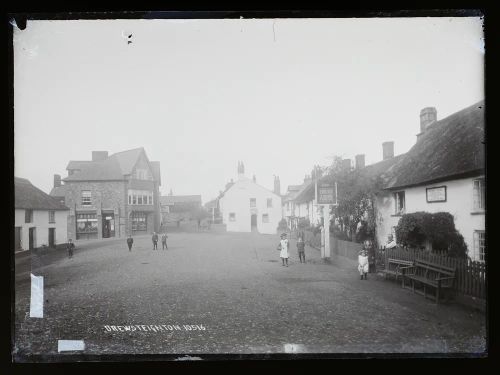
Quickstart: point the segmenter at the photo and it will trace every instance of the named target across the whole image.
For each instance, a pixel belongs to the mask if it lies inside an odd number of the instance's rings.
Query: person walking
[[[128,246],[130,252],[132,250],[133,240],[132,236],[130,235],[129,235],[126,241]]]
[[[166,233],[163,233],[161,238],[162,242],[162,249],[164,250],[165,248],[168,249],[167,243],[167,239],[168,237]]]
[[[154,232],[152,238],[153,246],[153,250],[157,250],[157,248],[158,236],[156,232]]]
[[[301,235],[300,237],[299,235],[297,243],[297,247],[298,251],[299,259],[301,263],[305,263],[305,243]]]
[[[71,259],[73,256],[73,251],[75,247],[74,243],[73,243],[71,238],[67,240],[69,241],[68,242],[66,246],[68,251],[68,257]]]
[[[288,265],[289,251],[288,253],[289,242],[287,238],[287,234],[286,233],[282,233],[280,242],[278,246],[278,250],[280,250],[280,257],[282,260],[282,264],[284,267],[286,262],[286,267],[288,267]]]
[[[367,279],[367,274],[369,270],[369,267],[368,254],[367,250],[363,248],[358,254],[358,270],[360,274],[360,279],[363,280],[363,277],[366,281]]]

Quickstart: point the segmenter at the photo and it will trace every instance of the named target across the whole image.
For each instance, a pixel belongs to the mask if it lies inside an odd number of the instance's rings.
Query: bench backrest
[[[441,277],[455,277],[455,268],[446,266],[431,262],[423,260],[418,259],[414,261],[417,268],[417,274],[425,276],[431,279],[435,279]]]
[[[390,258],[388,259],[388,263],[390,263],[400,265],[410,266],[414,264],[414,262],[412,261],[403,260],[399,259]]]

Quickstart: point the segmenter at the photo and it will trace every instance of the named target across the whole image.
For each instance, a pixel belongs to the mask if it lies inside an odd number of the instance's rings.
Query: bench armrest
[[[402,266],[404,267],[399,267],[399,269],[405,269],[412,268],[415,266]]]

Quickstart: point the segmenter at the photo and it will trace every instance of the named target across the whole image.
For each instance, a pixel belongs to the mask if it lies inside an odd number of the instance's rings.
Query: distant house
[[[283,198],[283,216],[287,221],[288,227],[292,230],[296,229],[300,219],[308,219],[311,224],[315,224],[317,220],[317,209],[315,203],[314,188],[315,184],[310,176],[306,175],[302,184],[300,185],[289,185],[287,191],[287,192]]]
[[[162,221],[165,225],[183,220],[193,219],[202,206],[201,195],[169,195],[165,196],[161,196],[160,201],[161,207]]]
[[[160,212],[159,188],[161,184],[160,167],[159,162],[149,160],[143,147],[116,153],[109,156],[107,151],[92,151],[92,160],[86,161],[70,161],[67,166],[68,176],[63,179],[58,175],[54,175],[54,187],[50,194],[66,204],[70,211],[68,219],[68,237],[75,239],[84,239],[118,237],[124,237],[128,234],[136,235],[149,233],[159,230],[161,221]]]
[[[15,211],[15,238],[14,247],[15,251],[30,250],[41,247],[44,245],[51,247],[67,242],[67,219],[69,209],[57,199],[50,196],[34,186],[26,179],[14,177]]]
[[[456,229],[463,235],[468,247],[469,255],[473,260],[483,261],[485,253],[485,169],[484,146],[484,100],[438,121],[435,108],[424,108],[420,115],[421,122],[416,144],[406,153],[395,160],[382,161],[388,163],[383,169],[376,165],[372,167],[382,169],[386,188],[377,195],[376,207],[379,220],[376,231],[378,243],[383,243],[389,233],[394,233],[394,229],[403,214],[420,211],[433,212],[448,212],[454,216]]]

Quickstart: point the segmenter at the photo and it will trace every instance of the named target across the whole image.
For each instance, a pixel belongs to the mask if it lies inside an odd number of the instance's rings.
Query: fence
[[[469,259],[463,259],[453,258],[420,250],[395,248],[383,251],[379,251],[379,259],[383,260],[384,264],[387,264],[387,259],[391,258],[412,261],[419,259],[450,267],[455,267],[456,273],[454,287],[455,291],[464,295],[482,299],[486,299],[486,279],[485,264],[481,262],[473,261]]]

